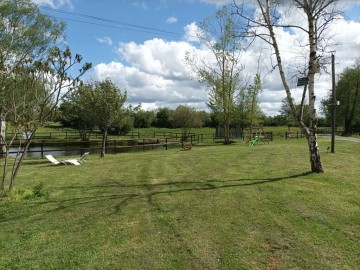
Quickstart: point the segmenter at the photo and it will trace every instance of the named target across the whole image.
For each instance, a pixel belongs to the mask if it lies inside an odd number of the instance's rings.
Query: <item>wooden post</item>
[[[42,151],[44,151],[43,147],[44,149],[44,141],[42,141],[41,144],[41,157],[44,158],[44,152]]]

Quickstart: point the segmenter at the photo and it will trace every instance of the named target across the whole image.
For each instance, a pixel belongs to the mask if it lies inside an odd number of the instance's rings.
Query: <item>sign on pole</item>
[[[298,86],[303,86],[307,84],[308,82],[308,77],[300,77],[302,78],[298,78],[297,85]]]

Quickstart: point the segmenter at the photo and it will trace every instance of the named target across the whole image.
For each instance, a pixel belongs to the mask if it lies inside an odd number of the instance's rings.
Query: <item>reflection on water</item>
[[[101,150],[101,146],[94,146],[90,148],[74,148],[77,146],[71,145],[60,145],[52,146],[33,146],[28,149],[27,157],[33,157],[40,158],[46,155],[50,154],[55,157],[68,156],[80,156],[86,152],[90,152],[90,154],[100,154]],[[158,144],[160,145],[142,146],[143,145],[131,146],[107,147],[106,152],[108,154],[124,153],[126,152],[139,151],[150,150],[155,149],[159,147],[164,147],[164,145]],[[18,148],[14,147],[10,149],[10,156],[15,157],[17,154]]]
[[[60,146],[33,146],[35,147],[30,147],[27,154],[27,157],[34,157],[39,158],[49,154],[53,155],[54,157],[67,156],[74,156],[78,155],[80,156],[85,152],[89,152],[93,154],[95,153],[99,153],[100,155],[100,149],[74,149],[74,147]],[[17,154],[18,148],[13,147],[15,148],[10,148],[9,155],[14,158]]]

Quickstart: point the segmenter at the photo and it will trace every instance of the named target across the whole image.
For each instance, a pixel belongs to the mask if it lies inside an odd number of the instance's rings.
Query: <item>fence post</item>
[[[167,151],[168,149],[168,143],[167,145],[168,141],[168,138],[166,138],[165,143],[165,147]]]
[[[44,158],[44,152],[42,151],[44,151],[43,147],[44,149],[44,141],[42,141],[41,144],[41,158]]]

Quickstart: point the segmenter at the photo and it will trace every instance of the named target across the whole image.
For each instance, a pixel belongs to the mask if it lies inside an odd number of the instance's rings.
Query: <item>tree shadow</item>
[[[29,201],[24,203],[26,207],[34,208],[40,211],[28,211],[17,216],[13,216],[8,218],[4,217],[0,217],[0,224],[11,221],[15,221],[35,215],[45,215],[53,212],[66,211],[78,206],[97,204],[110,201],[115,199],[117,205],[113,206],[115,213],[120,212],[124,206],[137,199],[145,199],[150,205],[154,205],[153,200],[154,196],[168,194],[167,195],[185,192],[203,191],[207,192],[221,189],[242,187],[259,185],[290,180],[295,180],[299,178],[313,174],[310,170],[309,172],[282,177],[252,179],[248,178],[224,180],[190,181],[179,181],[162,183],[146,184],[124,184],[115,180],[111,183],[100,185],[55,187],[53,190],[62,190],[83,189],[83,196],[66,199],[52,199],[41,201]],[[96,191],[109,188],[112,189],[111,193],[106,195],[91,195],[91,191]],[[40,210],[41,206],[50,206],[50,209]],[[128,192],[130,188],[133,192]]]

